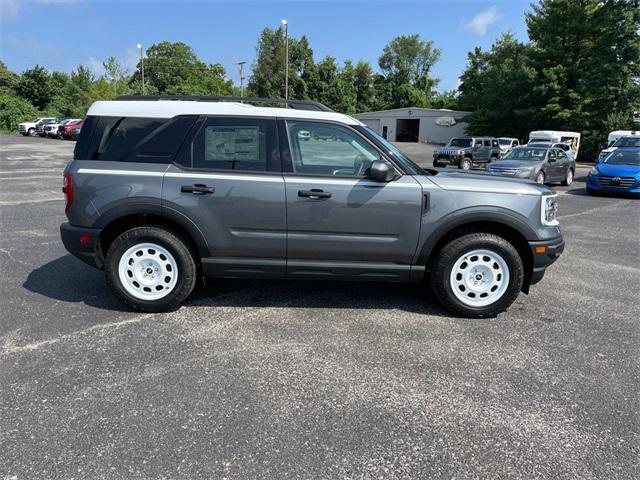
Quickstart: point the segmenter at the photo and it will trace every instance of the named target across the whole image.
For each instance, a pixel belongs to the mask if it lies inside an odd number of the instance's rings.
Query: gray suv
[[[543,185],[492,176],[422,170],[396,148],[359,121],[313,102],[217,97],[126,97],[112,101],[95,102],[90,108],[71,161],[64,171],[67,222],[60,227],[65,249],[87,263],[105,271],[108,284],[116,296],[132,308],[152,312],[176,309],[187,299],[200,277],[247,278],[336,279],[429,283],[444,308],[457,315],[472,317],[494,316],[512,304],[522,290],[525,294],[562,252],[565,245],[556,218],[556,195]],[[289,108],[255,106],[264,103],[285,103]]]
[[[498,139],[491,137],[457,137],[451,139],[445,147],[436,148],[433,155],[433,167],[445,167],[449,165],[455,166],[463,170],[469,170],[474,167],[478,167],[485,168],[487,164],[499,159],[501,154],[500,145]]]

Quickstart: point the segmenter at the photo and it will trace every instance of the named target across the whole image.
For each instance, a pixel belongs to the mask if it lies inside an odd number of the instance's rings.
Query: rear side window
[[[262,119],[221,118],[210,117],[206,119],[191,143],[191,159],[185,166],[197,169],[249,171],[267,171],[280,170],[275,125],[275,121]]]
[[[126,155],[122,160],[127,161],[150,163],[170,163],[174,158],[178,151],[198,117],[196,116],[179,116],[172,119],[159,128],[153,131],[151,135],[145,138],[134,147],[133,151]]]
[[[74,159],[89,159],[88,153],[94,128],[99,121],[99,117],[93,116],[88,116],[84,121],[80,134],[75,146],[74,153]]]
[[[93,160],[114,161],[119,161],[124,160],[126,156],[139,142],[161,126],[168,120],[164,119],[152,118],[116,117],[101,117],[101,118],[93,134],[90,148],[88,154],[88,158]]]

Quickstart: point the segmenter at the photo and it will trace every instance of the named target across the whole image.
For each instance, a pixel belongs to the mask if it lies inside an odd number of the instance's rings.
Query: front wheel
[[[35,128],[30,128],[28,131],[27,135],[30,137],[34,137],[36,135],[36,131]]]
[[[545,182],[545,176],[544,172],[540,172],[536,175],[535,180],[535,182],[539,184],[544,184]]]
[[[459,167],[460,169],[465,170],[467,171],[471,169],[472,164],[471,159],[467,158],[463,158],[460,162]]]
[[[524,276],[524,270],[521,258],[513,245],[503,238],[489,233],[475,233],[462,236],[449,242],[440,252],[431,270],[430,278],[434,293],[444,308],[457,316],[482,318],[495,316],[504,311],[516,300],[522,287]]]
[[[177,309],[190,294],[195,286],[197,269],[193,254],[185,241],[173,233],[163,228],[150,226],[148,227],[138,227],[125,232],[115,239],[108,249],[105,261],[105,272],[109,286],[116,297],[126,304],[135,309],[147,312],[163,312]]]

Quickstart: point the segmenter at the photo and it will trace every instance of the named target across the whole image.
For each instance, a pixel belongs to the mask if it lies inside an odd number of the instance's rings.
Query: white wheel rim
[[[454,294],[463,304],[473,307],[482,307],[490,305],[499,300],[505,293],[508,287],[510,275],[508,266],[503,257],[493,251],[481,249],[476,249],[462,255],[455,263],[451,271],[450,280],[450,285]]]
[[[570,169],[567,173],[566,182],[569,186],[572,182],[573,178],[573,173]]]
[[[469,170],[471,165],[472,164],[468,161],[463,161],[462,168],[464,170]]]
[[[544,173],[543,175],[542,173],[537,175],[536,180],[537,183],[542,184],[544,183]]]
[[[152,243],[141,243],[128,249],[121,257],[118,270],[121,283],[123,287],[129,294],[138,299],[149,301],[161,299],[168,295],[176,285],[178,277],[178,271],[177,264],[173,256],[165,247]]]

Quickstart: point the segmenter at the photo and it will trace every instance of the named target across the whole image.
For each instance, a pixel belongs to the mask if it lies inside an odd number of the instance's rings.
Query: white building
[[[464,135],[467,124],[463,120],[471,112],[457,111],[445,109],[436,109],[412,107],[356,114],[355,117],[363,122],[379,134],[391,141],[404,142],[424,142],[440,144],[445,144],[453,137]]]

